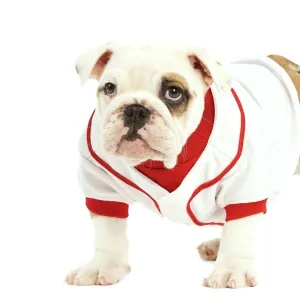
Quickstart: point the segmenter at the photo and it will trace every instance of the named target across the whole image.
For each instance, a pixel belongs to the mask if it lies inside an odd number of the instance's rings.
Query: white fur
[[[91,260],[85,265],[77,269],[70,272],[66,279],[67,284],[82,285],[93,285],[98,284],[100,285],[113,284],[117,282],[128,273],[130,269],[128,263],[128,242],[126,237],[127,219],[112,218],[94,215],[92,219],[94,230],[94,254]]]
[[[262,214],[258,214],[252,216],[227,222],[223,227],[218,256],[212,273],[205,281],[205,285],[216,288],[226,288],[224,287],[238,288],[255,285],[257,284],[257,279],[255,269],[257,254],[258,241],[260,237]]]

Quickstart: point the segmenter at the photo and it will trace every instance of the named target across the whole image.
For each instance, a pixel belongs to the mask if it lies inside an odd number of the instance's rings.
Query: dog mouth
[[[132,133],[128,133],[122,138],[125,140],[130,142],[134,142],[135,140],[140,139],[142,140],[141,136],[138,134],[134,132]]]
[[[121,138],[121,140],[117,147],[116,154],[125,158],[132,160],[145,161],[149,159],[160,159],[163,157],[163,153],[159,151],[152,148],[142,136],[136,133],[131,133],[133,134],[127,134]]]
[[[141,135],[139,134],[138,133],[138,127],[133,125],[134,126],[129,126],[128,129],[127,135],[126,133],[122,138],[122,140],[124,140],[128,141],[133,142],[138,139],[142,139]]]
[[[104,127],[103,135],[104,137],[103,142],[104,150],[109,154],[125,158],[133,163],[137,162],[140,163],[149,160],[164,160],[168,165],[168,161],[170,161],[169,165],[176,163],[176,158],[179,146],[178,139],[174,131],[172,131],[160,113],[151,107],[147,108],[145,106],[137,104],[124,106],[113,113]]]

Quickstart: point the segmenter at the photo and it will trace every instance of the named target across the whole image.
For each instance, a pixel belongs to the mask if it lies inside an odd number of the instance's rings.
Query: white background
[[[241,1],[156,1],[73,1],[53,0],[45,1],[14,1],[1,1],[0,10],[0,121],[1,141],[0,172],[1,176],[0,241],[0,299],[59,299],[130,299],[205,299],[249,299],[255,297],[273,298],[282,295],[286,297],[288,292],[299,295],[299,214],[300,180],[295,176],[272,210],[267,214],[261,265],[261,285],[257,288],[238,290],[215,290],[201,287],[202,278],[211,270],[212,264],[200,261],[194,248],[201,242],[219,235],[220,228],[199,228],[176,225],[153,215],[139,206],[133,208],[129,219],[130,259],[133,271],[123,282],[111,287],[68,287],[63,281],[67,272],[90,258],[92,242],[91,225],[82,195],[77,184],[77,146],[79,134],[85,125],[94,106],[92,83],[81,89],[74,67],[74,62],[78,54],[93,46],[112,40],[135,38],[169,38],[186,39],[207,47],[222,61],[238,56],[256,54],[280,53],[300,63],[299,22],[299,12],[294,1]]]

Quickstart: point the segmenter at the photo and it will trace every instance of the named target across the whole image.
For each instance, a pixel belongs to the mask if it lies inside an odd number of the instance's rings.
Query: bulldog
[[[240,59],[226,64],[220,64],[212,55],[202,48],[183,45],[151,42],[153,43],[110,43],[82,54],[75,63],[82,85],[89,79],[97,80],[95,108],[80,139],[80,157],[79,180],[92,221],[95,234],[94,254],[90,262],[70,272],[66,279],[67,283],[73,285],[110,285],[118,282],[130,271],[126,230],[129,206],[137,202],[141,203],[151,211],[172,221],[194,226],[213,225],[222,225],[221,238],[202,243],[197,249],[204,260],[216,260],[212,271],[203,282],[204,286],[215,288],[236,288],[257,286],[258,281],[256,272],[258,239],[267,206],[285,187],[288,180],[296,171],[300,153],[300,67],[286,58],[278,55]]]

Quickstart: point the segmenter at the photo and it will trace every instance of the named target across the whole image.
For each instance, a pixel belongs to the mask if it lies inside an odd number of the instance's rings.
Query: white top
[[[269,58],[237,60],[226,67],[234,79],[232,86],[238,97],[234,97],[233,93],[220,94],[214,86],[211,87],[215,106],[215,118],[214,127],[206,148],[196,163],[178,188],[170,193],[134,168],[129,166],[119,158],[106,155],[99,149],[97,138],[101,137],[97,112],[91,117],[90,148],[87,142],[89,135],[85,132],[80,141],[80,151],[82,155],[80,166],[79,178],[81,187],[85,196],[91,198],[109,201],[118,201],[131,204],[137,201],[143,204],[149,209],[174,221],[189,224],[212,223],[224,223],[225,220],[238,218],[238,214],[244,209],[248,209],[243,203],[252,204],[248,207],[253,210],[253,214],[259,212],[260,208],[255,209],[255,203],[262,200],[271,198],[280,192],[294,172],[300,155],[300,109],[296,90],[289,77],[283,69]],[[229,217],[229,208],[233,216]]]

